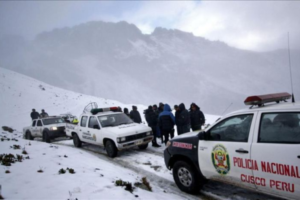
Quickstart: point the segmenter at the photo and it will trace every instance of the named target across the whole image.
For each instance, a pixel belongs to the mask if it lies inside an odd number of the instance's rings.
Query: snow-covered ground
[[[10,133],[1,129],[0,138],[4,138],[0,143],[0,154],[6,154],[21,155],[30,158],[14,163],[9,167],[2,166],[0,174],[1,195],[6,199],[107,199],[213,199],[255,199],[266,199],[267,197],[243,189],[214,182],[207,184],[199,195],[194,196],[181,192],[176,186],[173,180],[172,174],[165,166],[163,156],[164,145],[159,148],[149,147],[145,150],[134,149],[120,152],[118,157],[113,159],[107,157],[103,147],[85,144],[81,149],[75,148],[71,140],[57,140],[50,144],[44,143],[39,140],[31,141],[22,139],[22,128],[31,124],[30,112],[33,107],[39,111],[44,108],[50,115],[57,115],[69,112],[78,116],[89,102],[97,102],[99,107],[117,106],[131,108],[132,105],[126,105],[117,101],[79,94],[51,86],[23,75],[0,68],[0,107],[1,111],[0,126],[9,126],[16,130]],[[140,181],[145,176],[152,188],[152,192],[136,187],[132,193],[121,187],[114,186],[117,180],[122,180],[133,184]],[[68,173],[60,174],[58,170],[70,168],[75,169],[75,174]],[[208,123],[212,123],[219,117],[205,114]],[[148,106],[137,105],[140,113]],[[13,149],[14,145],[19,145],[21,149]],[[28,154],[22,154],[24,149]],[[44,171],[40,174],[38,170]],[[9,173],[5,173],[8,169]]]

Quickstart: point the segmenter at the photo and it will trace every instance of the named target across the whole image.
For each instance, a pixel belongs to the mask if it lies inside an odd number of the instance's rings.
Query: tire
[[[114,142],[110,140],[107,140],[105,143],[105,148],[108,156],[112,158],[116,157],[118,152],[118,151],[116,147]]]
[[[44,131],[43,134],[42,138],[43,136],[43,141],[47,143],[50,143],[51,142],[49,132],[48,131]]]
[[[146,144],[140,145],[138,145],[138,148],[142,150],[143,150],[147,148],[149,143]]]
[[[80,148],[82,146],[82,142],[79,138],[77,134],[75,133],[73,136],[73,142],[75,147]]]
[[[187,193],[193,194],[198,193],[201,188],[201,184],[199,183],[203,183],[203,178],[201,178],[196,171],[193,166],[192,166],[188,163],[184,161],[176,161],[173,168],[173,177],[176,183],[176,184],[179,188],[181,190]]]
[[[27,131],[25,135],[25,139],[29,140],[33,140],[34,138],[32,136],[30,131]]]

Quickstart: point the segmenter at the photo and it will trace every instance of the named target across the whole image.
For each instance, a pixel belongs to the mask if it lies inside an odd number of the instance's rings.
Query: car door
[[[38,120],[37,123],[36,129],[36,133],[38,136],[42,136],[43,127],[42,122],[42,120]]]
[[[259,163],[259,169],[253,172],[255,177],[259,177],[265,179],[266,185],[262,186],[258,186],[258,189],[263,192],[269,193],[287,198],[299,199],[300,195],[300,125],[299,121],[300,117],[300,111],[296,112],[284,112],[260,112],[259,119],[255,132],[253,145],[251,151],[251,158]]]
[[[32,129],[31,127],[32,132],[31,130],[33,136],[37,136],[38,131],[37,128],[36,123],[37,125],[37,120],[33,120],[32,123]]]
[[[93,116],[91,116],[89,117],[88,128],[88,132],[90,135],[90,137],[91,143],[95,144],[99,143],[100,135],[100,127],[97,117]],[[101,143],[102,145],[102,142]]]
[[[215,124],[213,127],[206,131],[205,135],[207,136],[204,140],[200,139],[198,148],[199,163],[200,169],[203,175],[207,178],[246,186],[246,187],[255,188],[255,186],[251,183],[252,169],[256,167],[254,163],[251,162],[250,157],[250,152],[253,135],[254,122],[256,115],[255,111],[250,113],[240,114],[228,117]]]
[[[82,116],[80,122],[79,130],[80,134],[78,135],[81,140],[85,142],[88,142],[89,144],[90,140],[89,137],[90,133],[89,135],[87,125],[88,120],[88,116]]]

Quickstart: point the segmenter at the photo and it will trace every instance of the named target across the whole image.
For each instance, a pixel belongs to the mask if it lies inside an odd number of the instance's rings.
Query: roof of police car
[[[228,114],[226,115],[231,115],[233,114],[246,112],[257,111],[277,111],[286,110],[290,111],[294,109],[299,111],[300,109],[300,102],[290,103],[292,102],[282,102],[280,103],[273,103],[267,104],[263,106],[259,107],[257,106],[253,106],[251,109],[251,106],[247,106],[247,108],[235,111]]]
[[[84,113],[81,115],[92,116],[102,116],[106,115],[119,114],[120,114],[124,112],[116,112],[110,111],[107,111],[103,112],[99,112],[96,114],[88,113]]]

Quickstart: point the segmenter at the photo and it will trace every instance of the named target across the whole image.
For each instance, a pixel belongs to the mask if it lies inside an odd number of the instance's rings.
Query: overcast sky
[[[111,22],[126,21],[134,24],[144,33],[150,34],[157,27],[162,27],[170,29],[177,29],[188,32],[192,32],[196,36],[201,36],[211,40],[218,40],[223,41],[234,47],[258,51],[264,51],[287,47],[287,31],[290,35],[290,47],[300,49],[300,1],[188,1],[87,1],[0,1],[0,37],[11,34],[24,36],[25,38],[32,39],[40,32],[46,31],[67,26],[73,26],[82,23],[94,20],[101,20]]]

